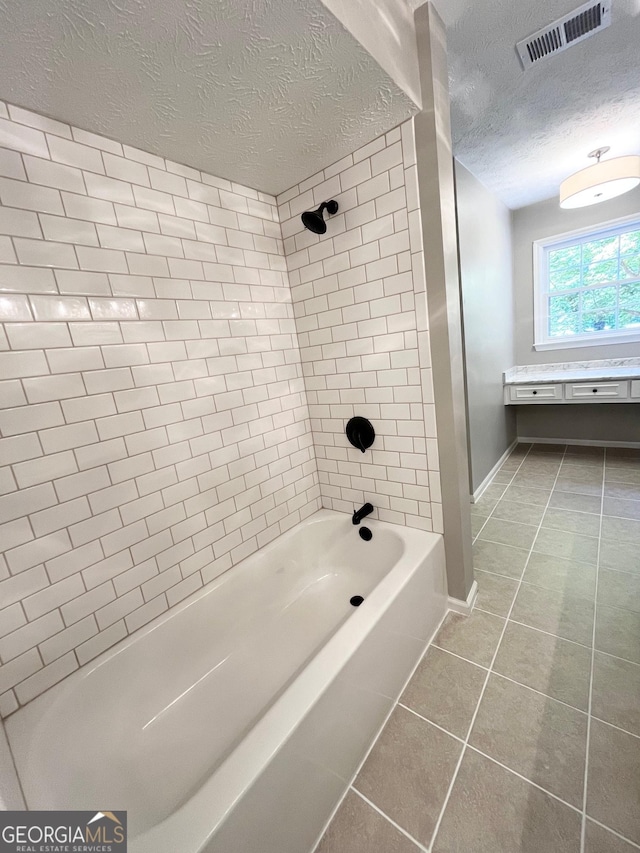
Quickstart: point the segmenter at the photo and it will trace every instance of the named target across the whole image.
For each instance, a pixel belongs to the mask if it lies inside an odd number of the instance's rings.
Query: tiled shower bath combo
[[[405,124],[276,199],[12,106],[0,105],[0,221],[3,406],[0,423],[3,462],[2,537],[6,558],[1,567],[0,710],[6,716],[324,505],[344,511],[374,494],[377,518],[442,531],[434,410],[430,373],[412,122]],[[356,463],[344,436],[344,422],[355,413],[375,419],[378,438],[372,454]],[[302,228],[300,212],[330,195],[338,195],[341,208],[324,240]]]
[[[3,494],[0,503],[4,555],[0,568],[0,707],[29,806],[55,809],[114,796],[130,813],[133,850],[226,849],[241,838],[246,850],[269,830],[274,849],[312,848],[365,747],[385,720],[393,696],[425,647],[446,608],[443,526],[413,122],[407,122],[276,198],[3,103],[0,107],[0,281],[2,404],[0,419]],[[246,795],[235,805],[235,790],[260,791],[265,802],[296,802],[299,822],[269,821]],[[303,227],[299,214],[329,197],[338,199],[329,232],[321,238]],[[348,443],[344,426],[354,414],[375,422],[375,443],[364,455]],[[217,726],[210,726],[211,703],[243,691],[243,676],[255,687],[241,715],[221,706]],[[301,755],[315,762],[322,730],[323,764],[314,771],[318,788],[295,784]],[[62,756],[75,751],[79,760],[109,767],[91,787]],[[375,509],[365,520],[374,538],[360,538],[350,514],[368,501]],[[353,592],[367,595],[367,606],[351,620]],[[159,781],[150,801],[141,774],[148,771]],[[238,635],[237,655],[226,647]],[[104,742],[91,734],[111,732]]]

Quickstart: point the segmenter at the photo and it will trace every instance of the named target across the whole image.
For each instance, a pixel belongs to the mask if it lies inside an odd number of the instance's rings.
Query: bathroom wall
[[[511,212],[457,161],[455,165],[458,233],[463,316],[472,492],[476,491],[514,440],[516,433],[516,416],[514,408],[504,406],[502,373],[515,362]]]
[[[640,216],[640,187],[619,197],[600,204],[573,210],[560,209],[557,197],[513,211],[515,312],[516,316],[516,363],[521,365],[638,356],[640,344],[635,343],[623,343],[575,347],[538,351],[534,350],[533,242],[582,228],[596,227],[616,219],[629,216]]]
[[[5,555],[0,564],[0,712],[6,716],[290,527],[319,507],[319,488],[277,208],[274,198],[0,102],[0,334],[2,495],[0,499],[0,536]]]
[[[380,519],[442,532],[442,510],[427,318],[427,308],[415,158],[414,124],[412,119],[279,196],[278,201],[318,466],[323,506],[349,512],[367,500],[372,502]],[[377,432],[374,447],[363,454],[348,443],[344,430],[347,419],[356,414],[371,419]],[[303,228],[299,214],[332,197],[339,201],[339,212],[329,219],[326,235],[316,235]]]

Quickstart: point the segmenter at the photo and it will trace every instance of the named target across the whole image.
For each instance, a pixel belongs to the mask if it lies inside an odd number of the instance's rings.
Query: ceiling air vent
[[[516,48],[525,69],[552,55],[563,51],[599,31],[609,26],[611,22],[611,9],[610,0],[604,2],[588,2],[544,28],[525,39],[517,43]]]

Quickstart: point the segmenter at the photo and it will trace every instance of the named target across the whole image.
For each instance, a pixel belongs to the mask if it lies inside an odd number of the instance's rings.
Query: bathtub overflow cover
[[[360,606],[364,600],[363,596],[358,595],[356,595],[350,598],[350,604],[356,607]]]

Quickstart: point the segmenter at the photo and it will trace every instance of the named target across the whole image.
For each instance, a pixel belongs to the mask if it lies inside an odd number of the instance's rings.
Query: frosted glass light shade
[[[570,176],[561,183],[560,190],[560,207],[566,209],[577,208],[594,204],[619,196],[631,190],[640,184],[640,156],[630,155],[603,161],[582,170]]]

